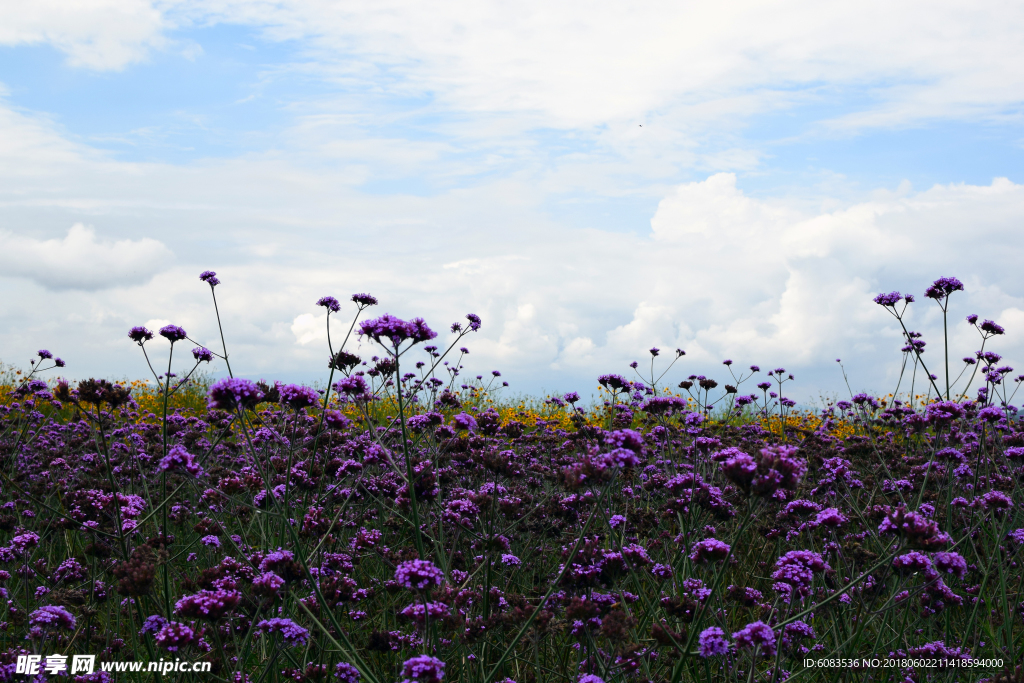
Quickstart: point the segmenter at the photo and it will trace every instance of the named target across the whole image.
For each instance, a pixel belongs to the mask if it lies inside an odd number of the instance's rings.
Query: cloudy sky
[[[954,359],[978,348],[977,335],[962,320],[969,312],[994,319],[1008,329],[994,346],[1011,364],[1024,361],[1024,42],[1024,4],[1017,2],[661,2],[371,2],[188,0],[0,1],[0,361],[24,365],[38,347],[63,356],[71,376],[142,377],[145,363],[125,335],[131,325],[173,322],[215,349],[216,328],[208,289],[196,276],[213,268],[234,369],[245,376],[310,381],[324,377],[326,350],[319,296],[368,291],[382,301],[377,313],[424,317],[438,331],[470,311],[484,318],[466,365],[474,374],[499,369],[517,391],[593,391],[598,373],[624,372],[652,346],[688,351],[669,378],[699,373],[725,380],[721,360],[786,368],[798,376],[789,394],[804,400],[846,391],[835,358],[844,358],[854,390],[891,391],[899,365],[899,327],[871,298],[880,291],[922,292],[938,276],[957,276],[967,285],[952,301]],[[930,341],[926,358],[939,358],[942,314],[927,300],[913,305],[910,324]]]

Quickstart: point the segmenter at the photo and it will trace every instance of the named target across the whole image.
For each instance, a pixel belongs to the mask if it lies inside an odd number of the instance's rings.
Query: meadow
[[[683,376],[684,351],[651,348],[642,366],[596,378],[599,400],[587,405],[577,393],[526,400],[504,398],[500,371],[474,372],[467,345],[485,322],[471,313],[439,335],[425,321],[373,315],[378,301],[368,293],[316,301],[329,314],[323,388],[243,379],[230,364],[228,329],[217,352],[195,344],[180,326],[126,331],[150,364],[151,379],[62,381],[63,361],[43,349],[27,369],[6,368],[0,382],[0,680],[143,681],[410,683],[598,683],[711,681],[977,681],[1024,683],[1024,570],[1024,427],[1012,402],[1022,381],[991,348],[1005,330],[972,314],[965,322],[978,330],[979,348],[950,368],[947,340],[929,346],[904,323],[914,295],[879,294],[879,315],[892,314],[904,331],[900,382],[886,397],[858,393],[810,411],[785,396],[792,374],[724,361],[717,377]],[[923,304],[947,308],[962,283],[942,277],[925,290]],[[345,349],[358,336],[376,344],[377,355],[362,359]],[[179,664],[161,673],[126,671],[125,661]],[[93,671],[71,671],[74,655],[96,655]],[[345,338],[331,338],[330,318],[344,315]],[[216,314],[217,274],[205,271]],[[189,672],[180,663],[207,663],[209,671]]]

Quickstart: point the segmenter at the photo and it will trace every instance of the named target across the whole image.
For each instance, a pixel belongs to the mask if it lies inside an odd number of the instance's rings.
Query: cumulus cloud
[[[76,222],[62,239],[41,240],[8,232],[0,232],[0,263],[4,275],[30,279],[42,287],[58,290],[64,289],[97,290],[143,283],[168,264],[173,255],[162,243],[152,238],[113,241],[97,239],[95,229]]]
[[[448,217],[454,228],[408,231],[397,250],[382,247],[395,239],[369,237],[353,246],[351,230],[311,227],[296,217],[289,247],[269,261],[244,253],[229,267],[217,266],[233,252],[227,245],[209,252],[207,229],[179,236],[176,250],[190,261],[129,290],[61,295],[70,308],[83,311],[79,325],[91,332],[96,362],[106,372],[122,372],[123,358],[111,350],[132,323],[157,317],[175,320],[207,345],[220,343],[207,291],[196,278],[199,271],[213,266],[223,279],[218,296],[234,370],[314,380],[323,369],[324,315],[313,303],[321,296],[370,291],[382,300],[373,315],[388,312],[407,318],[420,315],[439,331],[471,310],[484,318],[484,329],[465,341],[472,351],[465,364],[475,373],[498,369],[518,389],[587,389],[601,372],[628,372],[627,362],[644,359],[650,346],[688,351],[673,373],[721,373],[721,360],[785,367],[798,373],[795,398],[842,386],[833,359],[843,357],[856,388],[890,390],[901,347],[897,325],[871,299],[877,292],[897,289],[918,294],[908,323],[929,341],[927,358],[936,357],[941,331],[940,311],[919,295],[935,277],[952,274],[964,280],[968,291],[955,295],[952,307],[954,358],[973,351],[978,343],[962,319],[970,311],[995,319],[1009,329],[996,348],[1012,364],[1024,358],[1024,300],[1014,273],[1023,255],[1016,234],[1024,216],[1024,186],[1000,178],[987,185],[940,185],[921,191],[880,192],[866,200],[816,212],[793,200],[750,197],[731,174],[715,174],[700,182],[681,184],[667,193],[652,216],[648,234],[573,229],[549,223],[530,231],[531,214],[510,202],[504,210],[509,228],[475,233],[478,208],[461,213],[452,207],[499,206],[501,193],[491,186],[405,204],[389,198],[355,201],[351,212],[399,226],[422,214]],[[63,240],[5,239],[5,273],[15,266],[36,275],[59,270],[57,254],[103,253],[107,256],[75,262],[107,262],[107,267],[77,275],[77,286],[123,280],[116,264],[137,263],[145,242],[104,243],[82,227]],[[4,315],[31,323],[3,334],[5,348],[30,348],[48,324],[17,308],[8,296]],[[191,209],[199,222],[217,220],[223,213],[200,206]],[[347,329],[354,308],[338,315],[338,339]],[[222,169],[211,171],[209,183],[235,183]],[[31,258],[53,258],[40,268],[26,268]],[[251,231],[237,238],[239,244],[252,244]],[[300,205],[305,194],[281,198]],[[283,204],[273,221],[284,221]]]

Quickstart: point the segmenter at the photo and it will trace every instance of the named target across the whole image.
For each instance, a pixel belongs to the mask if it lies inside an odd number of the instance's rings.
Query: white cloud
[[[972,118],[1004,114],[1024,100],[1024,50],[1019,39],[1024,27],[1024,4],[985,0],[966,6],[957,0],[826,4],[805,0],[777,2],[683,3],[662,0],[640,3],[526,0],[514,3],[444,0],[427,4],[388,0],[369,3],[326,0],[82,0],[72,3],[39,0],[29,3],[5,0],[0,45],[47,43],[66,53],[71,64],[96,69],[119,69],[172,42],[168,32],[221,23],[251,25],[271,41],[302,41],[304,63],[294,67],[338,82],[367,84],[377,92],[431,97],[439,107],[464,112],[517,112],[519,127],[586,127],[610,122],[676,120],[707,130],[722,123],[723,116],[739,116],[847,96],[863,104],[830,120],[826,127],[842,129],[897,125],[943,117]],[[417,151],[392,150],[390,155],[428,157],[435,152],[425,145]],[[734,150],[730,164],[750,164],[750,151]],[[190,60],[202,49],[187,40],[182,50]],[[355,142],[337,147],[343,153]]]
[[[16,0],[4,0],[0,5],[4,19],[0,26],[0,45],[48,44],[65,53],[70,65],[98,70],[119,69],[145,58],[150,49],[163,46],[167,41],[162,35],[165,25],[159,10],[146,0],[77,0],[70,2],[59,0],[33,0],[27,3]]]
[[[172,258],[171,252],[159,241],[149,238],[137,240],[103,241],[97,239],[95,229],[76,222],[62,239],[40,240],[7,232],[0,232],[0,264],[4,275],[30,279],[45,288],[58,290],[65,289],[97,290],[144,283],[165,267]]]
[[[171,17],[242,23],[262,29],[270,40],[306,40],[310,59],[343,81],[365,81],[400,92],[430,94],[448,108],[464,111],[514,111],[537,116],[534,124],[572,127],[643,118],[674,109],[689,121],[719,122],[723,114],[770,110],[798,102],[818,101],[840,88],[868,88],[874,102],[829,124],[834,127],[888,126],[937,117],[990,115],[1024,100],[1024,76],[1015,66],[1024,56],[1019,37],[1024,25],[1024,7],[995,1],[974,3],[968,11],[956,1],[890,3],[879,0],[846,5],[824,5],[807,0],[702,4],[655,1],[642,3],[574,2],[467,3],[452,0],[420,5],[394,0],[368,3],[310,0],[264,3],[207,0],[177,3]]]
[[[465,363],[473,374],[499,368],[515,389],[587,389],[602,372],[628,372],[628,361],[644,361],[650,346],[688,351],[672,375],[721,373],[720,360],[785,367],[799,374],[794,396],[842,386],[833,359],[847,361],[856,387],[887,390],[901,343],[892,319],[870,299],[879,291],[897,289],[918,293],[938,275],[956,275],[968,286],[952,300],[954,359],[974,350],[976,343],[961,318],[971,311],[1005,322],[1009,334],[995,348],[1012,364],[1024,358],[1024,301],[1014,274],[1022,256],[1017,231],[1024,217],[1024,187],[1002,179],[986,186],[940,185],[921,192],[879,193],[872,199],[817,213],[796,202],[749,198],[727,173],[677,187],[660,202],[647,235],[571,229],[546,221],[498,183],[428,198],[326,196],[298,185],[277,194],[266,186],[258,219],[230,189],[248,175],[239,166],[225,164],[202,171],[151,168],[163,182],[151,185],[131,213],[187,229],[169,231],[179,263],[148,282],[101,292],[27,295],[23,285],[5,289],[3,317],[23,322],[0,333],[3,348],[26,351],[58,335],[81,344],[79,366],[119,375],[143,361],[124,357],[116,344],[131,325],[153,318],[170,319],[211,348],[220,348],[208,290],[195,278],[203,268],[219,270],[218,300],[235,372],[314,380],[325,368],[324,314],[313,304],[320,295],[370,291],[383,301],[372,315],[422,316],[440,333],[470,310],[483,316],[484,330],[464,341],[473,351]],[[29,240],[35,255],[81,254],[66,244],[104,245],[81,227],[64,240]],[[925,332],[931,354],[940,340],[941,318],[924,299],[912,307],[910,325]],[[187,196],[193,191],[228,195],[218,207],[197,203],[163,219],[164,194]],[[288,231],[291,239],[270,260],[231,245],[257,244],[261,233]],[[20,300],[68,308],[60,329]],[[346,205],[346,221],[320,224],[307,219],[334,211],[334,201]],[[348,328],[349,309],[333,317],[335,344]],[[106,242],[107,263],[135,262]],[[125,223],[116,204],[105,209],[111,222]],[[492,230],[479,231],[479,216],[493,216]],[[305,213],[288,213],[291,206],[303,206]],[[364,342],[364,358],[374,353]]]
[[[279,151],[180,166],[156,163],[122,163],[66,140],[47,121],[0,107],[0,205],[7,230],[0,239],[0,263],[9,277],[0,282],[0,316],[13,323],[0,332],[0,347],[17,357],[56,337],[75,341],[76,373],[145,375],[143,361],[125,356],[127,327],[153,318],[170,318],[212,349],[220,346],[207,288],[195,276],[210,267],[222,274],[217,296],[236,373],[300,376],[324,371],[323,318],[312,303],[321,295],[370,290],[383,301],[379,310],[406,317],[421,315],[438,331],[470,310],[484,316],[484,330],[467,341],[473,352],[466,365],[482,372],[499,368],[514,387],[585,388],[602,372],[621,371],[653,345],[688,350],[678,372],[713,370],[724,357],[799,370],[805,387],[838,385],[826,376],[838,355],[854,364],[858,384],[884,390],[900,343],[892,321],[869,299],[884,288],[918,292],[937,275],[959,275],[969,288],[953,302],[956,317],[972,311],[1006,320],[1010,333],[998,349],[1010,358],[1024,359],[1016,322],[1024,305],[1016,275],[1022,257],[1019,227],[1024,219],[1024,187],[1001,178],[988,185],[940,185],[917,193],[908,187],[848,197],[815,197],[824,208],[814,209],[806,198],[755,198],[744,193],[730,173],[662,189],[644,181],[633,191],[615,182],[624,167],[585,154],[553,169],[533,157],[508,176],[474,178],[474,183],[430,196],[372,195],[357,191],[366,173],[340,165],[303,165],[303,157]],[[646,229],[624,232],[569,228],[544,209],[552,194],[587,185],[601,194],[663,196]],[[382,164],[404,171],[435,160],[431,145],[403,151],[390,142],[381,153]],[[925,301],[915,305],[911,324],[927,332],[932,352],[940,320]],[[57,240],[51,236],[83,219],[102,226],[103,240],[81,225]],[[969,352],[975,343],[965,326],[954,328],[955,343]],[[602,131],[609,147],[635,144],[626,133]],[[456,68],[445,97],[462,97]],[[374,149],[355,146],[349,149],[361,164]],[[571,117],[552,99],[547,116]],[[630,157],[627,171],[639,168],[646,152]],[[45,292],[46,287],[104,291]],[[176,264],[162,272],[173,251]]]
[[[294,319],[290,328],[295,337],[298,344],[305,345],[315,341],[326,340],[326,314],[315,316],[311,314],[303,314],[298,316]]]

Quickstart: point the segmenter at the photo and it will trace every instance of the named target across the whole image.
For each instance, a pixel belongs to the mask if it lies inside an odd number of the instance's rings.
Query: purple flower
[[[363,398],[370,395],[369,387],[363,377],[359,375],[354,375],[338,381],[333,386],[334,390],[338,392],[354,398]]]
[[[356,667],[346,662],[339,662],[335,668],[334,677],[338,679],[342,683],[358,683],[361,677],[361,675]]]
[[[1008,509],[1014,506],[1013,499],[1002,491],[992,490],[977,498],[972,502],[972,506],[986,510],[994,510],[999,511]]]
[[[478,427],[477,422],[473,416],[463,412],[456,415],[452,418],[454,425],[461,430],[475,431]]]
[[[651,573],[655,576],[661,579],[667,579],[672,577],[673,571],[671,565],[659,564],[654,565],[651,570]]]
[[[933,563],[936,571],[955,574],[958,578],[962,578],[966,575],[967,569],[967,564],[965,559],[957,553],[953,552],[938,552],[933,557]]]
[[[700,657],[707,658],[714,656],[727,654],[729,650],[730,645],[724,631],[718,627],[710,627],[700,632],[698,643]]]
[[[1005,329],[993,321],[989,320],[985,320],[980,326],[981,330],[991,335],[1001,335],[1005,333]]]
[[[175,652],[191,643],[195,638],[195,633],[190,627],[184,624],[176,622],[168,622],[155,636],[155,640],[157,645],[171,652]]]
[[[57,606],[47,605],[36,610],[29,615],[29,624],[33,626],[44,628],[55,629],[62,628],[70,631],[74,630],[76,623],[75,617],[62,606]]]
[[[280,548],[267,554],[262,560],[259,565],[260,571],[265,571],[278,569],[294,561],[295,555],[290,551]]]
[[[215,356],[209,349],[200,346],[192,349],[192,354],[197,363],[205,361],[206,362],[211,362]]]
[[[215,287],[216,285],[220,284],[220,280],[216,277],[216,273],[213,271],[205,271],[198,276],[200,280],[208,283],[211,287]]]
[[[950,539],[948,535],[940,531],[936,523],[915,512],[909,512],[903,506],[887,515],[882,521],[878,528],[880,534],[897,534],[903,536],[906,540],[908,545],[926,549],[933,549],[945,545]]]
[[[435,338],[437,334],[430,329],[422,318],[415,318],[407,322],[389,314],[385,314],[378,318],[365,321],[360,325],[360,334],[367,336],[381,344],[382,337],[388,340],[396,347],[406,340],[411,340],[415,343]]]
[[[851,399],[854,404],[861,406],[870,405],[874,410],[880,408],[880,404],[877,399],[866,393],[859,393]]]
[[[395,578],[399,585],[412,590],[425,590],[432,586],[441,584],[443,577],[442,571],[429,561],[416,559],[400,563],[396,569]]]
[[[279,393],[281,402],[286,404],[296,410],[317,405],[319,402],[319,396],[315,389],[301,385],[288,384],[277,386]]]
[[[198,593],[181,598],[175,604],[175,613],[188,618],[201,619],[212,621],[216,621],[222,618],[229,612],[239,605],[242,595],[237,591],[219,589],[214,591],[203,590]]]
[[[604,679],[603,679],[596,675],[592,674],[586,674],[581,676],[577,683],[605,683]]]
[[[758,648],[760,653],[765,656],[774,656],[776,640],[772,628],[759,620],[746,625],[743,629],[732,634],[738,649],[753,648]]]
[[[965,414],[964,408],[958,403],[951,401],[939,401],[928,405],[925,410],[926,417],[930,421],[941,425],[962,418]]]
[[[140,631],[140,634],[147,634],[145,633],[155,634],[161,630],[165,626],[169,623],[167,619],[160,615],[152,615],[147,617]]]
[[[154,338],[154,334],[146,328],[142,326],[136,326],[131,328],[128,336],[134,341],[140,345]]]
[[[329,312],[338,312],[340,309],[340,305],[337,299],[331,296],[324,296],[317,300],[316,305],[327,308]]]
[[[895,558],[893,561],[893,566],[903,572],[912,573],[922,571],[928,571],[932,566],[931,560],[925,555],[916,551],[911,551]]]
[[[579,401],[581,396],[576,392],[571,392],[563,395],[563,400],[568,403],[573,404]]]
[[[404,661],[402,675],[406,677],[405,683],[441,683],[444,676],[445,663],[439,659],[428,655],[420,655]]]
[[[334,429],[345,429],[351,424],[351,420],[340,411],[328,410],[325,414],[325,421],[328,427]]]
[[[429,602],[425,604],[419,603],[414,603],[409,605],[400,612],[402,616],[409,619],[418,624],[424,624],[427,618],[434,619],[442,619],[450,614],[449,606],[444,603],[436,602]]]
[[[801,499],[797,499],[788,503],[783,510],[783,515],[816,513],[822,510],[821,505],[812,501]]]
[[[784,601],[788,602],[790,597],[794,592],[799,596],[803,597],[809,594],[809,588],[812,582],[814,574],[828,571],[832,569],[817,552],[806,550],[788,551],[776,561],[776,569],[772,575],[772,579],[777,582],[772,587],[785,594]]]
[[[626,448],[617,448],[607,453],[602,454],[595,459],[595,464],[605,467],[610,467],[631,468],[640,465],[641,461],[637,456],[635,452]]]
[[[202,475],[203,471],[201,467],[196,461],[194,455],[190,453],[180,444],[176,444],[160,462],[158,467],[162,471],[176,471],[182,469],[197,477]]]
[[[605,445],[611,448],[623,448],[628,449],[637,454],[641,453],[643,446],[643,436],[634,430],[630,429],[623,429],[605,433],[603,437],[603,441]]]
[[[467,320],[469,320],[469,329],[472,331],[476,331],[480,328],[482,323],[481,319],[478,315],[470,313],[466,315]]]
[[[725,560],[729,555],[731,549],[729,545],[716,539],[710,538],[696,543],[692,552],[689,556],[690,560],[698,564],[703,564]]]
[[[818,513],[815,519],[815,524],[830,527],[840,527],[848,522],[848,518],[844,515],[836,508],[828,508]]]
[[[742,486],[747,486],[752,480],[757,470],[757,463],[750,455],[739,452],[727,459],[722,465],[721,469],[726,478]]]
[[[924,645],[912,648],[908,648],[907,653],[909,657],[915,657],[945,659],[971,659],[970,648],[948,647],[940,640],[924,644]]]
[[[273,619],[260,621],[255,627],[259,632],[268,634],[276,632],[281,634],[282,640],[286,643],[292,646],[300,646],[305,644],[309,638],[309,631],[287,618],[271,618]]]
[[[172,344],[186,338],[187,334],[183,328],[173,325],[166,325],[159,330],[159,334],[169,340]]]
[[[903,297],[898,291],[887,293],[883,293],[878,295],[874,298],[874,302],[885,307],[894,307]]]
[[[628,387],[629,383],[626,379],[619,375],[611,374],[604,375],[601,375],[598,379],[599,383],[607,389],[613,389],[618,391]]]
[[[359,293],[351,295],[351,301],[357,303],[361,308],[370,306],[377,305],[378,301],[376,298],[369,294],[363,293]]]
[[[270,570],[253,580],[253,586],[256,592],[270,596],[275,596],[279,590],[285,583],[285,580]]]
[[[39,350],[37,353],[39,357],[43,360],[53,358],[52,353],[47,350]]]
[[[947,297],[954,291],[964,291],[964,285],[957,278],[951,277],[941,277],[934,282],[931,286],[926,289],[925,294],[926,297],[934,299],[938,301]]]
[[[643,411],[653,414],[669,414],[676,411],[685,411],[687,404],[683,399],[676,397],[666,397],[656,397],[652,398],[645,403],[643,407]]]
[[[216,409],[230,411],[240,408],[253,408],[264,398],[263,394],[253,382],[239,378],[224,378],[214,383],[210,388],[208,395],[208,406],[211,410]]]

